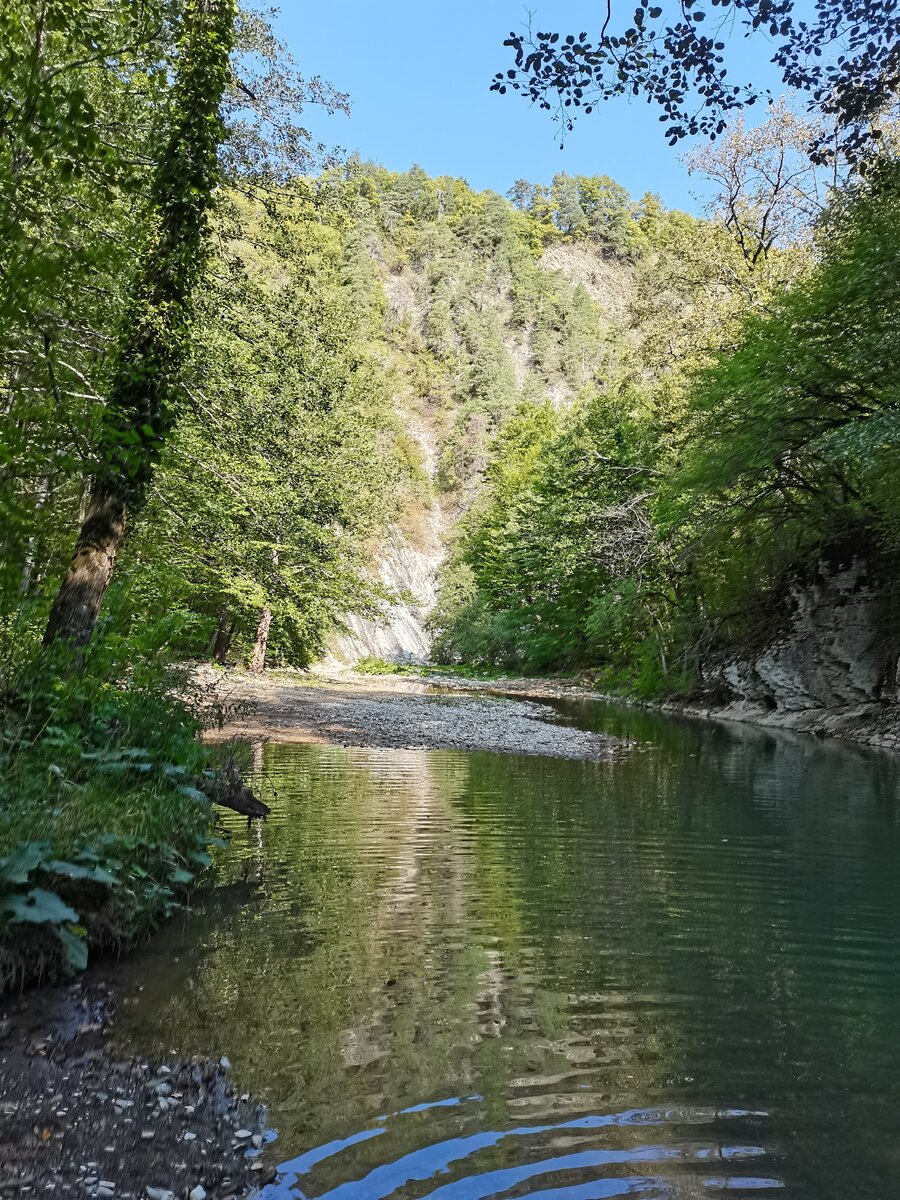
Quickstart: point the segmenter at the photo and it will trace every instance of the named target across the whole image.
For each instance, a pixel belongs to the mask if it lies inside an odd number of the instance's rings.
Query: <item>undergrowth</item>
[[[390,675],[396,675],[419,676],[426,673],[426,668],[417,663],[399,662],[391,661],[376,657],[364,657],[355,664],[354,670],[360,674],[373,676]]]
[[[101,641],[79,664],[36,651],[16,664],[7,662],[0,704],[0,990],[84,967],[90,950],[124,949],[143,939],[182,902],[187,890],[210,863],[209,847],[213,840],[213,808],[205,791],[215,777],[210,752],[200,741],[199,696],[191,700],[184,677],[163,663],[133,665],[120,646]]]

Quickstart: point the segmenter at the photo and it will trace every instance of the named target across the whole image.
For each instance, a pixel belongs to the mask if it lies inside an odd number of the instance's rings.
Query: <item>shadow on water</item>
[[[266,745],[256,767],[275,809],[268,823],[248,831],[237,821],[219,868],[225,887],[135,964],[120,1039],[141,1051],[228,1052],[242,1084],[268,1101],[283,1167],[266,1200],[540,1196],[584,1200],[610,1196],[687,1197],[763,1193],[817,1199],[889,1195],[900,1164],[900,890],[896,763],[890,756],[765,731],[677,720],[595,704],[567,703],[557,710],[578,723],[641,740],[633,755],[607,764],[464,753]]]

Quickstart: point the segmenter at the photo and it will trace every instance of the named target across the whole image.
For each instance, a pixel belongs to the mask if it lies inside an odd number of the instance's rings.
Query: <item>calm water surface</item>
[[[119,1038],[145,1053],[228,1053],[240,1084],[267,1101],[282,1173],[265,1200],[548,1198],[778,1196],[815,1200],[900,1196],[900,868],[896,764],[887,756],[754,730],[675,722],[588,704],[566,709],[567,718],[641,739],[639,748],[621,763],[594,764],[483,754],[268,745],[256,754],[255,769],[275,812],[249,833],[238,820],[220,868],[224,886],[186,923],[168,932],[132,967],[136,1003],[126,1007]]]

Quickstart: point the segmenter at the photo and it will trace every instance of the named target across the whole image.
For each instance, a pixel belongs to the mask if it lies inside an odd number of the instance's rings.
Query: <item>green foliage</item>
[[[470,511],[446,569],[435,615],[438,653],[452,659],[541,671],[563,666],[598,668],[601,686],[649,695],[691,690],[711,656],[756,645],[770,636],[790,580],[808,578],[822,557],[861,554],[891,583],[900,527],[898,355],[900,170],[888,161],[833,202],[828,218],[820,227],[815,264],[798,271],[798,256],[772,250],[750,275],[740,248],[723,229],[687,218],[661,220],[648,199],[633,316],[639,323],[632,349],[622,355],[618,381],[586,392],[562,413],[521,408],[490,446],[483,495]]]
[[[550,189],[518,179],[507,195],[518,210],[529,215],[540,228],[545,242],[558,237],[572,240],[591,239],[617,252],[629,248],[632,238],[632,226],[636,210],[627,192],[607,176],[571,176],[561,173],[554,176]]]
[[[184,889],[205,866],[212,822],[211,804],[197,785],[212,769],[211,758],[195,737],[199,724],[186,706],[168,693],[180,680],[169,671],[148,667],[133,646],[134,668],[121,658],[122,642],[114,637],[94,643],[83,673],[57,673],[52,662],[25,659],[9,666],[0,714],[0,939],[18,946],[17,931],[25,922],[46,931],[68,970],[83,968],[88,949],[130,944],[160,922],[179,902]],[[120,682],[123,674],[132,676],[127,686]]]
[[[231,627],[232,654],[250,649],[261,610],[273,612],[271,659],[304,665],[320,651],[341,612],[370,610],[382,592],[365,575],[367,541],[396,512],[398,491],[411,470],[379,367],[366,345],[370,327],[367,313],[353,303],[354,289],[346,280],[340,240],[320,222],[301,194],[283,196],[283,208],[274,219],[236,199],[223,222],[220,256],[202,300],[193,361],[178,424],[163,461],[146,517],[131,539],[122,562],[128,609],[123,615],[138,630],[147,609],[160,607],[196,614],[197,622],[185,625],[182,653],[201,655],[222,613]]]
[[[608,319],[586,289],[540,261],[548,246],[560,249],[562,243],[582,243],[586,263],[609,263],[611,270],[627,271],[641,250],[640,209],[607,177],[558,176],[547,190],[522,182],[512,192],[514,204],[491,192],[475,193],[461,179],[431,179],[418,166],[401,175],[353,158],[341,167],[324,172],[314,183],[321,218],[343,233],[342,273],[358,308],[370,315],[372,344],[396,372],[395,396],[422,424],[441,424],[441,457],[437,485],[466,503],[477,490],[491,441],[522,400],[539,402],[549,393],[570,397],[603,377],[610,367],[615,341]],[[562,209],[570,192],[585,220],[569,223]],[[658,223],[669,218],[659,209]]]
[[[647,506],[654,476],[655,447],[652,414],[641,408],[639,397],[626,387],[618,392],[588,394],[569,411],[559,415],[549,407],[523,407],[498,438],[486,477],[489,491],[484,501],[471,511],[445,578],[435,618],[440,631],[437,652],[446,657],[536,671],[584,665],[598,660],[623,661],[647,633],[646,615],[636,620],[656,579]],[[634,589],[641,589],[641,603],[633,602]]]
[[[0,18],[0,125],[0,615],[0,854],[36,840],[51,848],[6,907],[7,925],[54,926],[70,936],[47,894],[81,913],[67,888],[101,887],[99,872],[110,868],[117,927],[137,934],[165,913],[199,865],[212,811],[198,783],[211,768],[190,706],[173,698],[188,682],[166,663],[209,650],[211,634],[224,627],[233,652],[246,652],[261,611],[272,611],[274,657],[300,663],[319,651],[342,611],[370,609],[382,593],[367,577],[369,541],[396,511],[400,489],[420,483],[420,465],[390,409],[377,347],[385,298],[364,230],[339,203],[323,215],[322,196],[296,173],[313,165],[316,153],[296,118],[308,99],[341,108],[346,100],[316,79],[307,85],[290,69],[262,16],[243,13],[232,58],[233,3],[134,6],[116,0],[102,12],[73,0],[57,5],[18,0]],[[38,649],[56,579],[101,478],[130,513],[116,577],[89,650],[78,657],[65,645]],[[210,220],[219,235],[208,255]],[[64,880],[51,864],[69,864]]]
[[[361,674],[375,676],[400,674],[405,675],[421,675],[424,668],[418,664],[391,662],[375,657],[364,657],[357,662],[354,669]]]

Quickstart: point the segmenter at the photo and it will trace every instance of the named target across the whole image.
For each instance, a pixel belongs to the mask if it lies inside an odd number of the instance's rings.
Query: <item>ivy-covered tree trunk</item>
[[[44,639],[45,646],[61,638],[80,648],[90,642],[124,533],[127,513],[141,504],[173,420],[173,398],[186,355],[194,289],[204,267],[209,212],[218,176],[218,150],[224,132],[219,109],[227,82],[234,35],[235,0],[186,0],[172,101],[170,133],[158,163],[150,196],[147,240],[122,323],[87,512],[78,535],[73,558],[50,615]]]

